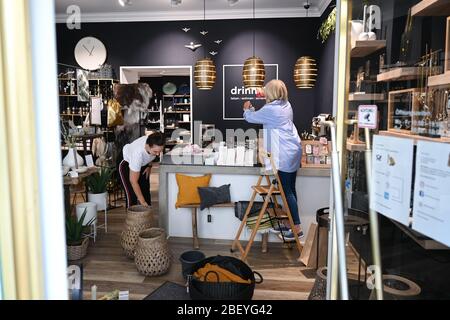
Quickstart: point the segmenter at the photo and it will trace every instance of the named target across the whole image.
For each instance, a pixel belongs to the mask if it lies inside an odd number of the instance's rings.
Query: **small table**
[[[64,176],[64,194],[65,204],[66,208],[70,208],[70,186],[78,185],[80,182],[84,181],[85,178],[99,171],[99,167],[92,167],[94,168],[89,168],[87,172],[83,173],[80,173],[78,177],[76,178],[72,178],[69,176]],[[86,187],[86,200],[87,198],[87,189]]]

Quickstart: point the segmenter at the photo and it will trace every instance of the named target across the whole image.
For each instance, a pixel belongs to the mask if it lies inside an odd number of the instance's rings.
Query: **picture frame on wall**
[[[77,100],[80,102],[89,102],[90,97],[89,82],[88,78],[89,72],[84,70],[78,69],[77,70]]]

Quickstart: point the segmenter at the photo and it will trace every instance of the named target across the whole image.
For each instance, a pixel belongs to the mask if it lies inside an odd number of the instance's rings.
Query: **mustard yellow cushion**
[[[176,178],[179,190],[177,199],[176,208],[178,208],[184,205],[191,205],[195,204],[196,205],[202,203],[198,192],[198,187],[208,187],[211,179],[211,174],[203,176],[197,177],[188,176],[180,174],[176,174]]]

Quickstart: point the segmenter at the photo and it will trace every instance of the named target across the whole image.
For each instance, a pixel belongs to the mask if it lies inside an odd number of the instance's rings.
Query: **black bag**
[[[198,279],[193,276],[189,278],[189,292],[192,300],[251,300],[254,294],[255,284],[259,284],[263,282],[263,278],[259,273],[252,271],[250,267],[240,260],[233,257],[216,256],[207,258],[196,264],[192,269],[194,274],[199,269],[203,267],[208,263],[217,265],[241,277],[246,280],[251,280],[251,284],[245,284],[230,282],[207,282],[202,279]],[[255,279],[255,273],[260,278],[257,282]]]
[[[249,201],[240,201],[235,203],[235,215],[241,222],[243,219],[246,211],[250,203]],[[250,212],[249,217],[258,215],[260,211],[263,206],[264,202],[254,202],[253,206]],[[269,202],[268,207],[269,208],[274,208],[274,204]]]

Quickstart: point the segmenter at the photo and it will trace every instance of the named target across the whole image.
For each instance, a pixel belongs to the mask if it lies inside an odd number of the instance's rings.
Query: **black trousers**
[[[137,197],[133,189],[129,178],[130,172],[128,161],[122,160],[119,165],[119,172],[122,184],[124,188],[125,192],[126,200],[126,204],[127,208],[139,204]],[[138,182],[145,200],[149,206],[151,205],[150,182],[143,173],[148,166],[145,166],[141,168],[140,176]]]

